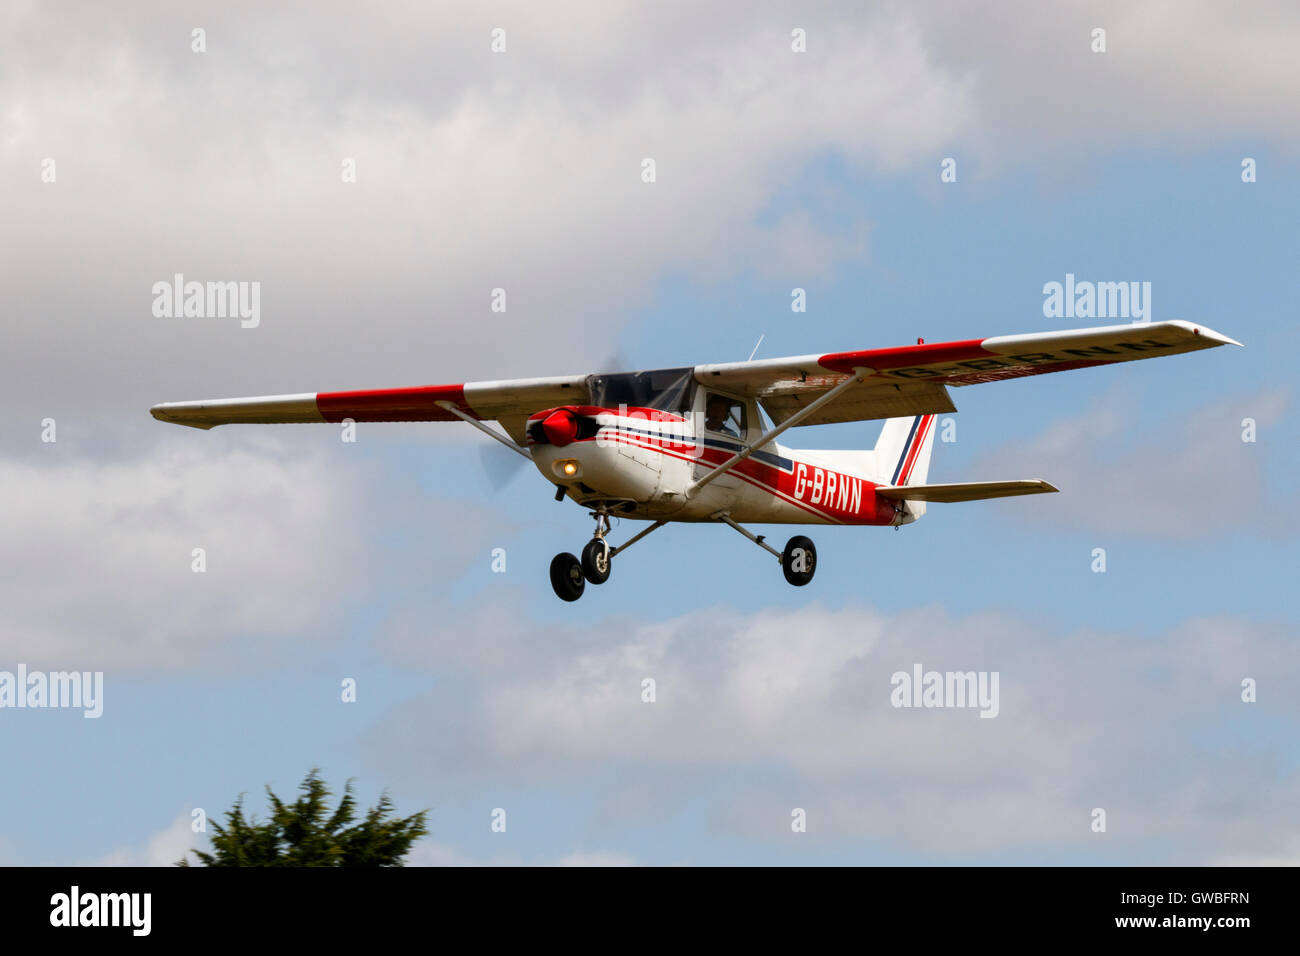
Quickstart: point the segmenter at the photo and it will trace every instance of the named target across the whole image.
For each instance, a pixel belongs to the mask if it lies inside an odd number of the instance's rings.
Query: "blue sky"
[[[67,66],[28,64],[17,131],[0,151],[18,226],[8,236],[13,314],[0,473],[13,508],[3,525],[7,620],[0,667],[103,669],[104,717],[85,721],[78,711],[0,710],[1,813],[0,864],[165,863],[199,842],[189,812],[221,813],[241,791],[261,810],[263,784],[288,793],[312,765],[371,801],[387,787],[403,813],[430,807],[431,834],[412,857],[417,863],[924,864],[1294,862],[1300,853],[1296,625],[1295,281],[1300,195],[1294,128],[1259,90],[1295,99],[1295,67],[1262,57],[1220,77],[1214,101],[1188,69],[1219,54],[1186,23],[1149,38],[1117,7],[1049,14],[1013,5],[1025,33],[998,57],[952,46],[958,26],[933,10],[817,8],[805,76],[764,59],[799,14],[776,6],[732,11],[726,43],[702,60],[711,22],[687,23],[681,49],[626,9],[594,18],[588,56],[564,60],[558,28],[503,7],[513,44],[503,64],[449,51],[447,90],[420,84],[417,36],[483,26],[433,13],[350,39],[342,12],[321,16],[296,41],[297,73],[247,38],[250,25],[292,33],[292,16],[211,10],[212,49],[195,63],[186,21],[136,20],[108,41],[92,7],[76,14],[90,66],[114,94],[104,128],[87,128]],[[957,441],[935,444],[931,481],[1045,477],[1062,495],[943,506],[903,530],[763,528],[774,540],[809,532],[821,558],[812,586],[790,589],[771,560],[727,528],[669,526],[619,558],[610,582],[569,606],[549,591],[549,557],[584,544],[590,519],[525,468],[499,491],[485,484],[477,435],[459,425],[362,425],[358,443],[343,444],[332,425],[190,431],[149,419],[154,401],[582,372],[615,350],[638,368],[690,364],[767,357],[1106,324],[1044,318],[1042,286],[1065,278],[1151,282],[1154,318],[1203,322],[1247,346],[954,390]],[[151,323],[144,289],[180,271],[263,281],[266,311],[260,330]],[[924,667],[1001,673],[1001,714],[890,708],[890,673]],[[1083,44],[1092,15],[1111,17],[1113,50],[1042,73],[1041,50]],[[878,422],[799,429],[783,439],[795,447],[870,447]],[[308,80],[333,62],[393,64],[326,97]],[[344,149],[363,156],[356,191],[340,193],[330,178]],[[635,179],[641,156],[663,157],[653,187]],[[57,185],[32,174],[46,154],[61,158]],[[507,317],[488,313],[488,289],[510,289]],[[1222,47],[1259,42],[1223,20]],[[1295,40],[1300,21],[1279,7],[1275,31]],[[58,420],[58,443],[36,440],[46,414]],[[193,546],[208,548],[208,572],[189,572]],[[939,183],[943,157],[958,158],[958,182]],[[793,287],[807,289],[808,312],[790,312]],[[1258,182],[1241,182],[1242,157],[1256,158]],[[358,701],[340,702],[342,678],[357,679]],[[1258,441],[1240,441],[1242,418],[1257,419]],[[1241,702],[1242,679],[1258,680],[1258,702]],[[791,809],[807,810],[808,832],[791,832]],[[640,702],[642,678],[657,680],[657,702]],[[1089,830],[1094,807],[1108,810],[1107,832]],[[507,832],[489,830],[492,809],[506,808]],[[173,156],[147,146],[192,136]]]

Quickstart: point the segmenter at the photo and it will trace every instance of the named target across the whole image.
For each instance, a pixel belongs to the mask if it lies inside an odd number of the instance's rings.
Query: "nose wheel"
[[[581,559],[569,553],[558,554],[551,562],[550,575],[552,586],[558,597],[569,602],[578,600],[582,595],[588,582],[598,585],[608,580],[612,567],[612,558],[668,522],[661,520],[657,521],[639,532],[623,544],[616,547],[611,546],[606,537],[610,530],[609,515],[606,507],[602,506],[592,513],[596,519],[596,529],[593,537],[583,549]]]
[[[600,505],[591,514],[595,519],[596,524],[593,536],[581,552],[581,570],[587,582],[598,585],[607,581],[611,572],[611,562],[613,551],[605,537],[610,531],[609,511],[605,505]]]
[[[615,551],[606,539],[610,526],[608,510],[603,505],[591,514],[596,518],[596,527],[592,538],[582,550],[580,559],[568,553],[557,554],[551,563],[550,576],[553,589],[561,599],[570,602],[578,600],[582,596],[587,582],[596,585],[605,583],[609,578],[612,568],[612,558]]]
[[[611,570],[612,549],[603,536],[593,538],[583,549],[581,557],[581,570],[586,580],[591,583],[597,585],[602,584],[608,580]]]

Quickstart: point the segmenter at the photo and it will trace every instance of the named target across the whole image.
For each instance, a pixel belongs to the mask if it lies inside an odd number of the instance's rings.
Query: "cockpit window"
[[[625,373],[592,375],[587,381],[593,405],[608,408],[616,408],[620,406],[652,408],[661,411],[685,414],[690,411],[693,394],[694,367]]]
[[[718,393],[711,392],[707,394],[705,405],[705,425],[709,430],[742,439],[746,434],[745,404],[741,401]]]

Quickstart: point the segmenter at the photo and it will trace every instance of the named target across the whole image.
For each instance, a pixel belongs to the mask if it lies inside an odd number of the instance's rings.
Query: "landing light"
[[[556,461],[552,467],[557,476],[570,479],[576,478],[581,475],[581,465],[577,460],[571,459],[562,459]]]

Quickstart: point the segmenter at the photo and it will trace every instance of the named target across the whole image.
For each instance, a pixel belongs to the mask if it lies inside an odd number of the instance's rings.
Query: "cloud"
[[[194,864],[197,859],[188,852],[197,846],[208,850],[206,838],[192,832],[190,810],[180,812],[169,825],[151,835],[142,847],[122,847],[88,865],[108,867],[170,867],[185,856]],[[421,867],[518,866],[525,864],[510,856],[495,856],[485,861],[466,854],[451,846],[423,839],[415,844],[406,859],[406,865]],[[637,865],[631,857],[618,853],[576,851],[559,858],[529,865],[572,867],[616,867]]]
[[[419,575],[435,577],[461,571],[461,548],[485,546],[501,529],[501,520],[476,504],[427,498],[412,476],[378,468],[352,445],[296,447],[263,434],[228,442],[205,434],[201,443],[161,445],[147,453],[103,462],[64,451],[63,442],[42,446],[43,455],[20,459],[0,458],[0,485],[14,506],[0,510],[0,602],[5,606],[6,657],[33,667],[151,673],[182,670],[225,671],[268,665],[300,641],[329,642],[342,636],[336,622],[345,611],[368,598],[381,580],[394,594]],[[406,528],[413,515],[421,522],[418,538]],[[195,549],[202,549],[203,573],[195,573]]]
[[[1298,91],[1292,58],[1300,17],[1285,4],[1243,12],[1212,4],[1165,9],[1151,29],[1152,7],[1018,4],[988,10],[831,4],[813,12],[797,5],[581,4],[539,10],[526,3],[487,11],[406,7],[358,23],[351,5],[227,6],[182,13],[76,3],[7,10],[0,99],[9,104],[0,156],[7,183],[6,305],[15,316],[0,363],[0,395],[17,418],[55,414],[101,422],[131,420],[155,401],[576,372],[605,355],[623,317],[641,310],[659,280],[682,271],[705,281],[739,274],[818,276],[867,256],[872,209],[829,196],[830,216],[772,209],[773,200],[827,155],[858,171],[909,174],[953,151],[991,167],[1023,162],[1028,151],[1079,158],[1079,145],[1164,144],[1228,132],[1294,143]],[[256,330],[218,319],[157,319],[151,313],[153,284],[181,273],[191,279],[261,281],[263,322]],[[1098,19],[1110,29],[1110,52],[1089,53],[1090,31]],[[189,50],[196,17],[207,31],[207,53]],[[808,53],[790,52],[792,26],[808,30]],[[507,29],[507,53],[490,52],[490,29]],[[507,312],[488,311],[494,288],[507,289]],[[342,182],[343,158],[357,160],[357,183]],[[43,159],[56,160],[57,182],[39,180]],[[656,160],[657,182],[641,182],[641,161]]]
[[[172,866],[202,839],[191,830],[191,812],[187,809],[180,812],[168,826],[150,836],[143,847],[126,847],[115,850],[89,865],[109,867],[159,867]]]
[[[813,158],[834,150],[858,166],[896,169],[934,151],[971,121],[963,83],[932,61],[915,31],[883,14],[858,22],[851,43],[828,20],[815,55],[792,54],[786,17],[756,17],[750,7],[721,10],[580,6],[569,16],[524,5],[497,13],[510,31],[508,53],[492,55],[486,13],[408,8],[358,24],[351,6],[207,10],[208,53],[190,53],[191,14],[151,14],[131,30],[130,18],[89,5],[15,13],[3,55],[11,78],[0,93],[12,106],[0,156],[11,182],[7,235],[23,237],[6,249],[7,305],[20,316],[0,363],[0,391],[11,408],[102,419],[140,414],[156,400],[579,372],[607,351],[621,314],[640,307],[656,281],[672,269],[711,279],[752,267],[784,271],[812,263],[819,275],[837,260],[862,255],[865,220],[826,231],[795,212],[768,224],[759,220],[774,195]],[[218,319],[159,319],[151,316],[152,285],[179,273],[196,280],[261,281],[262,323],[256,330]],[[508,293],[506,313],[488,311],[492,289]],[[357,160],[357,183],[340,181],[344,157]],[[45,156],[58,164],[55,184],[38,179]],[[657,182],[641,182],[643,158],[657,162]],[[538,334],[560,322],[563,336]]]
[[[918,175],[937,188],[937,160],[952,153],[988,175],[1046,156],[1072,178],[1107,148],[1296,144],[1298,12],[1286,4],[1027,4],[985,8],[585,3],[472,10],[405,5],[359,19],[351,4],[221,5],[198,11],[89,3],[11,5],[0,11],[0,157],[7,225],[0,250],[9,321],[0,361],[1,439],[29,449],[41,417],[58,417],[60,446],[0,459],[0,484],[19,505],[0,516],[8,652],[30,664],[151,670],[256,666],[263,656],[336,634],[340,608],[365,598],[373,575],[394,590],[451,565],[443,549],[401,544],[412,514],[464,551],[491,540],[492,516],[446,497],[427,502],[408,481],[296,447],[291,439],[189,434],[146,417],[155,401],[561,373],[590,368],[665,276],[823,275],[869,256],[872,209],[811,178],[827,156],[886,185]],[[1240,618],[1185,623],[1149,640],[1116,630],[1095,634],[1001,614],[954,617],[938,609],[888,616],[867,607],[742,614],[726,607],[656,624],[614,618],[585,629],[534,627],[503,599],[456,628],[430,606],[400,605],[380,646],[395,660],[448,674],[436,697],[402,707],[368,750],[397,774],[437,774],[439,784],[472,787],[489,778],[587,780],[594,768],[623,770],[599,815],[605,822],[672,815],[699,781],[719,778],[713,826],[765,840],[787,839],[790,806],[808,806],[811,840],[873,840],[941,856],[1047,846],[1085,853],[1087,809],[1113,808],[1108,844],[1175,845],[1190,859],[1268,852],[1267,833],[1290,833],[1295,779],[1258,752],[1238,764],[1214,733],[1237,725],[1232,680],[1241,672],[1295,680],[1274,630]],[[1079,516],[1177,539],[1209,473],[1255,492],[1263,475],[1227,411],[1143,435],[1153,450],[1114,446],[1126,410],[1115,404],[1002,451],[1062,482],[1060,522]],[[881,697],[890,671],[912,663],[1003,669],[1003,714],[894,712]],[[263,325],[151,316],[151,285],[180,271],[190,278],[262,282]],[[1248,494],[1197,523],[1207,531],[1270,514]],[[1245,414],[1276,423],[1286,398],[1263,392]],[[792,186],[823,194],[814,213],[779,205]],[[448,728],[398,753],[419,721]],[[490,54],[489,29],[506,26],[510,52]],[[809,29],[809,53],[790,53],[792,26]],[[1089,31],[1107,27],[1110,52],[1091,54]],[[190,573],[190,549],[207,547],[209,572]],[[208,53],[189,51],[196,21],[208,30]],[[640,703],[641,679],[657,678],[659,703]],[[487,311],[495,287],[508,289],[508,312]],[[358,182],[341,182],[343,158],[357,159]],[[39,181],[44,158],[57,160],[57,183]],[[658,163],[653,186],[639,180],[644,157]]]
[[[1094,160],[1098,149],[1203,147],[1228,139],[1297,149],[1297,129],[1287,118],[1300,109],[1300,71],[1289,52],[1300,35],[1300,11],[1283,1],[1253,3],[1233,12],[1211,1],[1132,3],[1080,1],[1046,5],[1027,3],[1000,4],[996,9],[929,6],[914,8],[918,32],[935,60],[968,81],[977,110],[976,156],[999,169],[1032,158],[1052,156],[1074,175]],[[1093,53],[1093,29],[1106,29],[1107,52]]]
[[[865,607],[810,607],[798,611],[710,609],[657,623],[614,621],[585,629],[588,638],[553,631],[518,640],[483,621],[468,621],[418,652],[443,675],[438,692],[400,706],[360,741],[367,758],[385,771],[440,791],[573,784],[603,773],[599,825],[613,827],[679,813],[705,789],[713,829],[773,847],[789,839],[792,807],[807,809],[809,846],[846,846],[862,840],[929,859],[995,859],[1000,854],[1193,861],[1263,852],[1297,830],[1287,808],[1300,793],[1300,779],[1277,751],[1246,744],[1258,726],[1294,726],[1297,705],[1285,691],[1300,675],[1287,635],[1273,626],[1232,617],[1187,620],[1153,637],[1064,626],[995,611],[955,616],[935,607],[887,615]],[[926,670],[999,672],[1001,705],[996,719],[981,719],[975,710],[897,709],[890,705],[891,675],[920,663]],[[1241,703],[1241,682],[1247,676],[1269,689],[1258,704]],[[440,733],[392,744],[409,725],[449,728]],[[1109,814],[1108,833],[1092,834],[1090,813],[1099,806]],[[645,678],[656,681],[656,703],[641,701]]]
[[[438,867],[502,866],[516,867],[523,865],[566,867],[617,867],[636,866],[636,861],[631,857],[623,854],[603,851],[576,851],[559,858],[529,864],[525,864],[514,856],[497,854],[487,859],[481,859],[465,853],[451,845],[425,840],[414,845],[406,861],[407,866]]]
[[[1290,867],[1300,866],[1300,842],[1291,840],[1285,847],[1281,847],[1255,855],[1231,855],[1214,861],[1212,865],[1231,867],[1275,866]]]
[[[1064,493],[1045,497],[1031,509],[1015,508],[1016,520],[1119,534],[1140,534],[1175,540],[1189,540],[1218,534],[1228,529],[1253,526],[1266,535],[1291,532],[1295,527],[1296,510],[1290,495],[1279,497],[1266,483],[1266,464],[1286,443],[1276,427],[1290,405],[1288,389],[1269,388],[1247,397],[1215,400],[1157,422],[1142,420],[1137,399],[1124,390],[1111,390],[1078,415],[1053,422],[1038,434],[1008,441],[972,464],[972,472],[1046,478]],[[1243,421],[1249,417],[1256,425],[1256,441],[1243,442]]]

